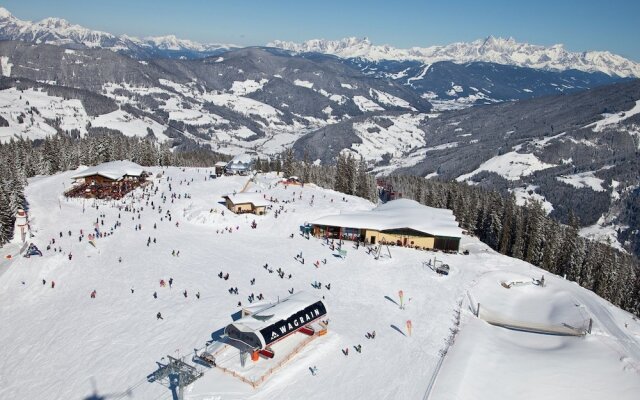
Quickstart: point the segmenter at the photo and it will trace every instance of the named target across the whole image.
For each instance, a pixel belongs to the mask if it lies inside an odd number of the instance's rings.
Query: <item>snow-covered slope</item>
[[[387,45],[375,45],[366,38],[361,39],[353,37],[337,40],[314,39],[299,43],[275,40],[267,45],[297,52],[316,52],[336,55],[345,58],[362,58],[370,60],[418,60],[428,65],[440,61],[451,61],[457,63],[465,63],[479,61],[541,69],[562,70],[575,69],[590,72],[598,72],[625,77],[640,77],[640,64],[606,51],[569,52],[560,43],[549,47],[517,42],[512,38],[498,38],[490,36],[486,38],[469,42],[459,42],[443,46],[417,47],[406,49],[400,49]]]
[[[0,143],[8,142],[13,139],[43,139],[48,136],[56,135],[60,131],[70,133],[76,132],[81,137],[87,135],[87,126],[115,129],[127,136],[147,137],[150,130],[161,143],[169,139],[163,132],[167,127],[147,117],[138,117],[121,110],[90,117],[79,99],[65,99],[61,97],[50,95],[44,91],[31,89],[21,90],[12,87],[0,91],[0,117],[7,121],[7,126],[0,127]]]
[[[21,20],[12,15],[7,9],[0,7],[0,38],[4,40],[15,40],[66,46],[85,46],[89,48],[102,48],[114,51],[127,53],[139,57],[144,57],[158,52],[168,56],[174,53],[205,56],[214,54],[238,46],[219,44],[202,44],[189,40],[179,39],[174,35],[170,35],[155,37],[149,37],[142,39],[125,35],[116,36],[110,33],[89,29],[79,25],[73,24],[64,19],[56,18],[48,18],[35,22]]]
[[[567,399],[579,394],[581,399],[635,399],[640,388],[638,347],[640,324],[633,317],[572,283],[545,273],[547,286],[502,287],[501,280],[539,278],[544,272],[526,263],[497,254],[472,237],[463,237],[462,246],[470,255],[433,253],[391,246],[391,258],[384,256],[379,260],[346,242],[347,257],[342,259],[319,239],[306,239],[297,234],[302,223],[339,212],[371,210],[375,204],[308,184],[302,187],[276,185],[276,175],[259,175],[247,189],[278,200],[273,207],[283,209],[276,219],[272,209],[266,216],[236,215],[225,209],[219,196],[243,189],[248,177],[209,178],[209,169],[153,168],[153,186],[143,193],[140,189],[121,201],[101,202],[63,199],[61,192],[75,171],[31,179],[27,190],[33,241],[44,253],[43,257],[17,258],[11,263],[0,257],[0,346],[4,350],[0,363],[0,399],[71,399],[112,397],[144,399],[170,399],[170,390],[146,379],[170,355],[191,363],[191,355],[226,326],[250,294],[263,294],[268,302],[287,296],[289,290],[310,292],[328,304],[329,333],[310,343],[256,390],[219,369],[210,369],[184,392],[187,399],[297,399],[301,398],[398,399],[423,398],[456,319],[455,310],[461,308],[461,333],[443,364],[430,398],[435,400],[452,398]],[[508,331],[488,325],[467,311],[477,302],[496,312],[512,312],[520,319],[546,323],[577,323],[593,317],[593,334],[579,339]],[[443,278],[422,264],[435,256],[452,267],[450,275]],[[92,231],[96,227],[106,235],[89,245],[86,235]],[[238,353],[220,362],[240,366]],[[160,287],[159,280],[173,278],[173,287]],[[262,267],[285,270],[284,279]],[[404,309],[399,308],[398,290],[404,291]],[[228,281],[217,277],[220,270],[230,275]],[[229,287],[238,287],[239,295],[228,294]],[[16,249],[9,247],[0,249],[1,256]],[[375,339],[365,339],[365,333],[375,331]],[[322,282],[322,289],[311,288],[314,281]],[[545,382],[532,391],[531,382]],[[314,376],[308,370],[316,365],[318,375]],[[304,265],[294,257],[302,252]],[[55,238],[51,251],[45,248]],[[254,370],[249,359],[246,370]],[[361,354],[353,348],[362,344]],[[257,229],[249,227],[255,218]],[[160,311],[164,320],[155,319]]]

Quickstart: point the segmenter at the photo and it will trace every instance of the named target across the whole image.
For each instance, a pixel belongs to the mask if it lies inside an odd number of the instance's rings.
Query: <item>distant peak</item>
[[[15,19],[15,18],[6,8],[2,7],[0,7],[0,18],[5,19]]]

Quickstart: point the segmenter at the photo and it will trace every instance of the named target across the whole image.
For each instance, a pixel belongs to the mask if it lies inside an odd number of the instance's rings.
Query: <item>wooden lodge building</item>
[[[118,199],[122,197],[132,190],[144,183],[147,175],[141,166],[135,163],[128,161],[113,161],[93,166],[81,171],[71,177],[74,181],[74,186],[64,193],[68,197],[103,198],[113,198]]]
[[[313,235],[318,237],[359,241],[371,244],[386,244],[427,249],[436,249],[446,251],[458,251],[462,232],[451,210],[428,207],[408,199],[399,199],[385,203],[370,211],[347,213],[326,216],[311,222]]]
[[[225,204],[228,209],[236,214],[251,213],[258,215],[265,215],[270,202],[263,197],[263,195],[256,193],[240,193],[236,194],[222,196],[225,200]]]

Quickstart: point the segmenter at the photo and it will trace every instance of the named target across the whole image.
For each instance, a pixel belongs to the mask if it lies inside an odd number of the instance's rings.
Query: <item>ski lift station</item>
[[[397,199],[383,204],[370,211],[344,213],[322,217],[311,223],[314,236],[320,237],[359,241],[371,244],[387,244],[425,249],[435,249],[445,251],[458,251],[462,231],[451,210],[429,207],[408,199]]]
[[[322,300],[311,294],[301,291],[274,303],[255,304],[242,309],[242,317],[236,320],[225,327],[222,341],[207,347],[197,358],[201,361],[255,387],[267,380],[270,376],[294,357],[313,340],[327,333],[327,324],[323,321],[327,316],[327,308]]]
[[[327,315],[327,310],[323,302],[314,296],[304,292],[298,292],[274,304],[267,305],[252,313],[248,310],[243,310],[244,317],[228,325],[225,329],[225,333],[230,339],[244,344],[254,351],[262,352],[265,357],[272,358],[275,353],[270,348],[273,344],[297,332],[303,333],[309,336],[313,335],[316,330],[311,326]]]

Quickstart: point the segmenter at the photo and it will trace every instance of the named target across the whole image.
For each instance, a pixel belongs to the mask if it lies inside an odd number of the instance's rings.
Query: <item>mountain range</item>
[[[315,52],[334,55],[344,58],[359,58],[372,61],[389,60],[412,60],[427,64],[443,61],[450,61],[455,63],[484,62],[540,69],[563,71],[573,69],[588,72],[601,72],[622,77],[640,77],[640,64],[606,51],[569,52],[560,43],[549,47],[517,42],[512,38],[498,38],[491,36],[486,38],[466,43],[460,42],[443,46],[417,47],[406,49],[400,49],[387,45],[374,45],[366,38],[361,39],[353,37],[337,40],[314,39],[299,43],[278,40],[271,42],[268,46],[281,48],[298,53]]]
[[[489,37],[470,42],[458,42],[442,46],[416,47],[401,49],[386,45],[376,45],[366,38],[351,37],[338,40],[313,39],[300,43],[276,40],[265,45],[300,53],[320,53],[334,55],[347,59],[361,59],[371,61],[391,60],[398,61],[417,61],[427,65],[442,61],[449,61],[455,63],[483,62],[558,71],[575,70],[587,72],[600,72],[617,77],[640,77],[640,64],[615,54],[605,51],[569,52],[560,43],[549,47],[517,42],[512,38]],[[102,48],[124,53],[139,59],[160,57],[177,58],[199,58],[211,56],[238,46],[226,44],[203,44],[169,35],[141,39],[126,35],[117,36],[109,33],[86,28],[59,18],[48,18],[35,22],[21,20],[12,15],[7,9],[0,7],[0,40],[14,40],[74,47]]]
[[[24,21],[13,16],[7,9],[0,7],[0,40],[18,40],[40,44],[42,43],[63,46],[71,48],[101,48],[123,53],[140,59],[158,57],[181,58],[198,58],[214,55],[238,46],[219,44],[202,44],[189,40],[179,39],[174,35],[170,35],[155,37],[149,37],[142,39],[125,35],[116,36],[110,33],[89,29],[78,25],[72,24],[64,19],[56,18],[46,18],[38,22]]]

